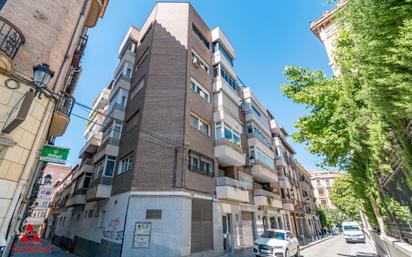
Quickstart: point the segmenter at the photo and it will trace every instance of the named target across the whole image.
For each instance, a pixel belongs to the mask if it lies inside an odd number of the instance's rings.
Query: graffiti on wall
[[[121,226],[120,218],[111,219],[108,225],[106,229],[106,226],[103,232],[103,237],[107,239],[116,240],[122,240],[123,238],[124,231],[121,229],[123,229]]]

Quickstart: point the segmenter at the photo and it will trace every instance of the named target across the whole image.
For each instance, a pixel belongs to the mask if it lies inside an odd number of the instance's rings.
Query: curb
[[[313,242],[307,245],[303,246],[300,247],[300,250],[303,250],[312,246],[323,242],[328,240],[329,239],[333,238],[335,236],[330,236],[325,238],[324,238],[320,240]]]

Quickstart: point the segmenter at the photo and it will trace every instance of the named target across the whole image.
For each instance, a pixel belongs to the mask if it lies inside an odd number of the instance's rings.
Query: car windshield
[[[266,231],[262,234],[261,238],[277,238],[275,239],[285,240],[285,233],[281,232],[270,231]]]
[[[347,231],[359,231],[359,227],[356,225],[346,225],[348,226],[344,226],[344,230]]]

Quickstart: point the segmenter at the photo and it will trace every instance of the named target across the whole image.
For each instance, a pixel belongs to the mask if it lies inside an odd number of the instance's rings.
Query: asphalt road
[[[349,243],[351,244],[346,243],[342,235],[330,239],[318,244],[312,246],[306,249],[302,250],[301,255],[303,257],[376,257],[372,249],[368,243]]]

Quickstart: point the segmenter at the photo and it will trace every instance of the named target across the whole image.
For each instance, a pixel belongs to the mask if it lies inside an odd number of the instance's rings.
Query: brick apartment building
[[[307,173],[294,157],[295,152],[286,139],[288,135],[248,87],[239,82],[234,66],[235,50],[220,28],[210,29],[190,3],[158,2],[141,28],[131,28],[119,50],[120,63],[109,86],[108,109],[99,111],[105,118],[102,125],[86,138],[87,141],[80,154],[82,161],[72,172],[70,179],[63,183],[54,198],[54,226],[53,242],[81,256],[216,256],[251,247],[255,239],[268,227],[289,229],[303,240],[310,240],[320,227],[313,201]],[[303,183],[310,189],[300,190]]]

